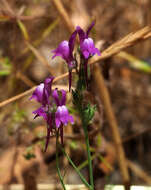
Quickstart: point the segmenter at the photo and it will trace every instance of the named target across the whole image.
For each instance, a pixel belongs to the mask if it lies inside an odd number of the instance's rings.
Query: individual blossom
[[[34,99],[40,103],[44,106],[48,104],[49,104],[49,97],[51,92],[51,88],[54,77],[49,77],[44,81],[45,82],[40,84],[40,86],[39,84],[33,93],[30,99]]]
[[[74,122],[73,118],[69,113],[67,107],[65,106],[66,100],[66,92],[63,90],[62,89],[59,93],[57,89],[55,89],[52,94],[53,97],[55,101],[57,106],[57,110],[55,114],[55,119],[56,127],[59,128],[61,124],[66,125],[69,123],[67,122],[71,122],[72,125]],[[59,94],[60,92],[61,96],[60,98]]]
[[[86,32],[83,31],[79,25],[78,27],[77,25],[76,30],[79,36],[80,42],[80,51],[84,61],[83,63],[85,75],[85,77],[87,88],[88,86],[88,78],[87,74],[88,76],[87,69],[88,59],[94,55],[96,54],[100,55],[100,52],[95,46],[93,39],[89,37],[88,36],[95,23],[94,21],[93,21]]]
[[[68,66],[69,74],[69,92],[71,88],[72,74],[72,69],[76,67],[76,61],[73,55],[74,46],[77,33],[77,31],[74,31],[71,36],[69,40],[70,41],[62,41],[56,49],[52,51],[54,54],[52,58],[53,59],[57,56],[59,56],[63,58],[66,62]]]
[[[57,128],[60,128],[60,133],[62,144],[63,142],[63,125],[65,125],[65,127],[68,123],[69,121],[72,125],[74,122],[73,117],[70,115],[68,110],[66,106],[65,107],[66,99],[66,92],[63,90],[62,89],[59,93],[57,89],[55,89],[52,94],[53,97],[57,106],[57,108],[55,114],[55,124]]]
[[[38,102],[41,103],[41,107],[34,111],[33,110],[33,114],[35,114],[35,117],[33,118],[39,117],[43,117],[47,124],[47,134],[45,148],[45,152],[47,149],[48,145],[51,134],[52,134],[58,130],[60,134],[61,138],[61,142],[63,143],[63,126],[68,124],[68,122],[74,123],[73,117],[69,114],[67,107],[65,106],[66,102],[66,93],[64,90],[60,90],[60,91],[56,89],[52,91],[51,88],[53,79],[55,79],[52,77],[50,77],[48,78],[36,88],[32,95],[30,99],[34,99]]]
[[[84,30],[80,28],[82,27],[78,26],[77,25],[76,30],[78,33],[80,41],[80,50],[85,59],[87,59],[96,54],[100,55],[100,52],[95,46],[93,39],[89,37],[88,36],[91,30],[95,23],[94,21],[93,21],[86,32],[82,31]]]

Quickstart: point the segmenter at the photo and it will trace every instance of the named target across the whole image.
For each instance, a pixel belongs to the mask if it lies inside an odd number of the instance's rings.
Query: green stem
[[[80,170],[87,166],[88,164],[88,160],[86,160],[76,168],[80,169],[78,170]],[[91,160],[93,160],[99,155],[95,154],[92,156],[91,155]]]
[[[93,190],[94,190],[93,174],[92,163],[91,155],[89,141],[88,133],[87,129],[87,125],[83,122],[83,126],[85,137],[87,151],[88,161],[89,168],[90,182],[91,185]]]
[[[65,185],[63,181],[63,176],[62,178],[61,172],[59,166],[59,161],[58,150],[59,146],[58,139],[58,131],[56,134],[56,162],[57,172],[62,186],[64,190],[66,190]]]
[[[65,155],[69,162],[75,170],[79,176],[81,180],[86,186],[87,187],[91,190],[93,190],[93,189],[88,183],[79,170],[72,161],[71,159],[65,151],[61,145],[60,146],[60,147],[64,155]]]

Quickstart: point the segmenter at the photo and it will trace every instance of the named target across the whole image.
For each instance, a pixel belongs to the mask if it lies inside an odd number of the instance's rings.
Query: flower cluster
[[[61,56],[66,62],[68,66],[69,72],[69,92],[71,87],[72,74],[71,76],[72,70],[72,69],[77,67],[77,63],[76,59],[73,55],[73,53],[75,42],[76,37],[78,34],[80,41],[80,53],[84,61],[83,61],[86,78],[87,78],[87,67],[88,59],[94,55],[96,54],[100,55],[100,51],[96,48],[95,47],[93,39],[89,37],[88,36],[91,30],[95,23],[93,21],[86,32],[83,31],[80,26],[77,26],[75,31],[74,31],[69,39],[69,43],[68,41],[64,41],[59,44],[58,48],[52,51],[54,54],[55,55],[51,58],[55,58],[57,56]]]
[[[69,114],[68,110],[65,104],[66,104],[66,93],[64,90],[60,90],[60,92],[58,89],[52,90],[52,84],[54,77],[50,77],[48,78],[36,88],[32,95],[30,99],[34,99],[41,104],[41,107],[34,111],[33,112],[35,115],[34,119],[35,118],[41,116],[46,121],[47,125],[47,137],[46,141],[45,150],[46,151],[48,144],[51,133],[52,134],[58,130],[60,134],[61,138],[61,142],[63,143],[63,126],[68,124],[68,122],[74,123],[73,117]]]
[[[65,104],[66,104],[66,93],[63,89],[59,91],[58,89],[52,90],[52,83],[54,79],[54,77],[49,77],[35,89],[30,99],[34,99],[42,105],[38,109],[32,112],[35,114],[35,118],[41,116],[46,121],[47,125],[47,137],[46,141],[45,150],[46,151],[48,144],[50,136],[55,132],[59,132],[61,139],[62,144],[63,142],[63,126],[68,124],[69,121],[72,125],[74,123],[73,118],[69,113],[69,112]],[[81,68],[83,69],[84,73],[83,75],[87,85],[87,67],[88,59],[94,55],[96,54],[100,55],[100,54],[99,50],[95,47],[93,39],[89,37],[89,34],[91,30],[95,23],[93,21],[86,32],[85,33],[81,27],[77,26],[75,30],[72,34],[69,39],[69,41],[62,41],[56,49],[52,51],[54,54],[52,58],[52,59],[56,57],[57,56],[61,56],[66,62],[68,67],[69,73],[69,92],[71,88],[72,74],[72,69],[76,69],[77,73],[79,74],[79,78],[80,78]],[[78,68],[77,61],[75,56],[74,55],[74,49],[76,37],[78,35],[79,37],[79,45],[80,59],[81,57],[79,71]]]

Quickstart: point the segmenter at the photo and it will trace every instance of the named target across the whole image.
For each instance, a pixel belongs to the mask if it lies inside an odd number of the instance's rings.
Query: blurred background
[[[61,41],[69,39],[70,32],[57,10],[53,0],[0,0],[0,102],[19,94],[42,82],[48,75],[59,76],[67,71],[62,59],[58,58],[51,60],[52,55],[51,51],[56,48]],[[131,182],[133,184],[151,184],[151,153],[150,149],[151,139],[151,103],[150,99],[151,95],[151,41],[150,39],[136,43],[120,53],[101,62],[99,67],[102,71],[105,82],[109,92],[115,116],[117,120],[119,130],[126,156]],[[29,96],[26,96],[0,108],[0,184],[18,184],[23,183],[27,186],[32,184],[33,187],[28,189],[36,189],[36,184],[58,183],[58,179],[55,167],[55,138],[51,138],[47,152],[43,153],[45,141],[46,129],[45,123],[40,119],[33,120],[33,116],[32,111],[36,109],[39,105],[33,101],[29,101]],[[62,2],[74,26],[80,25],[85,30],[94,18],[96,23],[91,33],[91,35],[102,51],[129,33],[136,31],[151,23],[151,0],[95,0],[91,1],[87,0],[63,0]],[[112,135],[102,102],[98,95],[97,86],[94,84],[93,75],[90,79],[90,92],[87,97],[92,103],[97,105],[97,111],[90,129],[90,138],[93,156],[93,162],[94,176],[96,189],[100,189],[105,184],[122,184],[122,179],[117,162],[117,156],[113,142]],[[74,114],[75,122],[74,126],[69,125],[65,127],[65,149],[82,172],[88,179],[88,169],[86,163],[86,156],[80,120],[78,116]],[[62,170],[65,175],[65,182],[69,184],[81,184],[80,179],[73,170],[66,159],[60,153],[60,161],[62,166]],[[68,89],[68,83],[67,78],[57,81],[57,85]],[[71,95],[68,93],[68,105],[72,107]]]

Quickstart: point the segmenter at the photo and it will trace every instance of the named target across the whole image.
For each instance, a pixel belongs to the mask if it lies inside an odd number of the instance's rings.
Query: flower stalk
[[[89,185],[89,184],[79,170],[73,162],[69,156],[65,151],[63,147],[60,145],[60,147],[64,155],[65,155],[69,162],[75,170],[76,172],[79,176],[81,180],[85,185],[88,189],[89,187],[89,190],[93,190],[94,189],[90,186],[92,185]]]
[[[56,136],[56,166],[58,175],[62,186],[64,190],[66,190],[65,184],[64,183],[63,178],[61,174],[61,172],[59,166],[59,132],[57,129]]]
[[[87,127],[89,126],[86,126],[83,122],[83,126],[85,138],[87,152],[88,162],[89,170],[90,182],[92,189],[93,190],[94,190],[94,184],[93,175],[92,160],[91,156],[90,147],[88,133]]]

